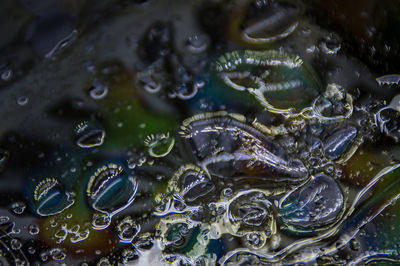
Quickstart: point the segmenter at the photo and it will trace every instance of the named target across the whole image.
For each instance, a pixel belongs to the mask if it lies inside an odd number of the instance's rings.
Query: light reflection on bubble
[[[134,177],[130,176],[122,166],[112,163],[110,163],[97,169],[90,178],[86,190],[88,202],[92,208],[101,213],[95,216],[93,223],[94,228],[99,230],[108,227],[111,221],[111,217],[130,206],[134,200],[138,186]]]
[[[74,200],[72,199],[70,193],[66,192],[63,186],[57,179],[53,178],[47,178],[39,183],[35,188],[33,197],[34,201],[34,207],[38,215],[43,216],[47,216],[54,215],[60,213],[74,204]]]

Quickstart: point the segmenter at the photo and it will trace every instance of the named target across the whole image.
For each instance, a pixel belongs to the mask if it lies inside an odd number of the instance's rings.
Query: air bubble
[[[141,229],[140,225],[136,224],[136,223],[130,216],[126,217],[117,225],[118,233],[121,243],[131,243],[136,236],[140,231]]]
[[[22,242],[21,244],[20,240],[16,239],[12,239],[11,242],[11,248],[14,250],[19,250],[22,246]]]
[[[81,123],[76,127],[75,131],[76,139],[76,143],[79,147],[84,148],[92,148],[100,146],[104,143],[105,138],[106,134],[104,130],[87,121]]]
[[[121,166],[114,163],[109,163],[97,169],[91,176],[86,189],[87,197],[88,202],[93,209],[103,213],[99,216],[97,216],[93,223],[94,227],[104,228],[108,226],[112,216],[127,208],[134,200],[137,189],[137,184],[135,179]]]
[[[1,79],[4,81],[9,81],[13,76],[13,71],[10,69],[5,69],[1,74]]]
[[[154,135],[154,134],[150,135],[145,139],[144,143],[148,148],[149,155],[153,157],[163,157],[169,154],[170,152],[173,148],[175,143],[175,139],[168,134],[170,133],[165,133],[167,134],[158,134]]]
[[[36,224],[31,224],[28,226],[28,230],[29,234],[31,234],[33,236],[38,234],[40,230],[38,225]]]
[[[204,52],[208,47],[208,40],[206,36],[200,35],[196,35],[192,37],[189,37],[185,43],[187,48],[190,52],[195,54]]]
[[[73,205],[74,201],[71,197],[71,195],[65,191],[64,187],[57,179],[53,178],[46,178],[39,183],[36,187],[33,194],[34,203],[34,207],[38,215],[43,216],[48,216],[57,214],[68,208]]]
[[[328,36],[322,40],[320,44],[320,48],[324,53],[329,55],[333,55],[337,54],[341,47],[341,45],[339,41],[334,38]]]
[[[108,93],[108,87],[97,80],[96,79],[93,83],[93,86],[90,88],[89,93],[92,98],[96,100],[98,100],[102,99],[106,97]]]
[[[28,105],[29,99],[27,96],[21,95],[22,96],[18,96],[16,99],[17,104],[21,106],[25,106],[27,103]]]
[[[10,156],[10,153],[6,150],[0,149],[0,172],[3,171],[6,164]]]
[[[26,204],[22,202],[16,202],[11,205],[11,209],[14,213],[19,215],[23,213],[24,212],[26,208]]]

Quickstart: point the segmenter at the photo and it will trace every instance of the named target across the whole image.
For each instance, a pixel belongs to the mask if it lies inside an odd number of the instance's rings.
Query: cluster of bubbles
[[[103,125],[93,119],[77,124],[71,138],[79,152],[101,157],[99,164],[89,163],[66,174],[32,175],[28,191],[29,207],[32,212],[46,221],[39,225],[32,223],[26,228],[30,235],[45,239],[45,232],[52,228],[51,242],[61,246],[67,242],[74,244],[97,241],[95,234],[114,234],[116,241],[108,240],[110,246],[118,246],[115,252],[98,259],[98,265],[152,261],[181,265],[250,264],[272,263],[285,264],[331,260],[326,254],[333,254],[346,245],[356,252],[362,250],[355,237],[361,228],[399,198],[397,184],[400,164],[390,161],[360,187],[349,188],[346,182],[350,179],[343,170],[364,144],[377,142],[376,135],[382,133],[396,143],[400,142],[400,95],[394,96],[389,103],[380,103],[371,108],[356,106],[353,91],[333,82],[324,84],[311,63],[291,49],[271,45],[296,33],[301,25],[299,18],[304,12],[304,6],[291,0],[264,1],[256,0],[234,9],[227,34],[238,43],[231,49],[217,48],[218,55],[209,69],[205,57],[209,57],[212,43],[207,35],[190,36],[185,42],[186,50],[193,55],[188,59],[177,49],[174,37],[175,23],[159,21],[148,27],[141,40],[132,82],[140,98],[179,101],[180,107],[189,109],[204,100],[198,97],[203,89],[212,89],[211,97],[226,97],[223,92],[238,93],[239,103],[246,105],[249,96],[255,103],[252,110],[232,112],[229,106],[220,105],[216,110],[197,110],[181,122],[179,130],[149,133],[144,122],[133,126],[140,128],[138,148],[129,143],[128,159],[116,159],[112,151],[110,156],[96,153],[107,149],[114,132]],[[0,216],[0,260],[28,263],[28,258],[21,250],[22,242],[11,235],[15,227],[6,216]],[[88,92],[90,97],[100,104],[113,94],[112,82],[94,78]],[[341,52],[341,43],[332,36],[328,36],[306,53],[312,53],[319,49],[327,56],[335,56]],[[76,40],[78,31],[74,30],[44,56],[51,59]],[[66,257],[66,250],[56,247],[39,253],[42,261],[63,261]],[[379,86],[399,86],[399,75],[386,75],[376,79]],[[23,215],[27,206],[21,201],[10,206],[13,215]],[[0,149],[0,173],[10,157],[9,151]],[[389,254],[372,252],[354,259],[352,263],[364,262],[372,256]],[[21,107],[29,102],[28,97],[18,97],[17,102]],[[2,80],[11,79],[12,72],[3,71],[1,75]],[[102,256],[102,251],[96,249],[95,256]],[[83,165],[84,160],[77,156],[76,160]],[[119,122],[116,127],[123,128],[125,123]],[[143,198],[152,200],[144,204]]]

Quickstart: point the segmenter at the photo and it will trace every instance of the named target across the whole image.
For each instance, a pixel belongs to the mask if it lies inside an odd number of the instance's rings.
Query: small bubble
[[[158,93],[161,89],[162,86],[161,85],[157,80],[157,79],[150,75],[146,73],[139,73],[137,76],[136,85],[143,88],[145,91],[151,94],[153,94]]]
[[[45,262],[49,259],[48,258],[47,252],[42,252],[40,255],[41,260],[44,262]]]
[[[33,235],[37,235],[38,234],[40,230],[38,225],[36,224],[31,224],[28,226],[28,230],[29,234]]]
[[[169,133],[165,133],[167,134],[158,134],[154,135],[152,134],[146,137],[144,144],[148,147],[148,151],[151,157],[163,157],[169,154],[170,152],[173,148],[175,143],[175,139],[172,137],[170,137]]]
[[[66,257],[66,255],[61,249],[55,248],[50,251],[50,255],[51,254],[53,260],[60,261],[64,260]]]
[[[195,54],[204,52],[207,49],[208,45],[208,41],[206,37],[206,36],[199,35],[195,35],[195,36],[190,37],[186,40],[185,44],[187,48],[190,52]]]
[[[89,93],[92,98],[96,100],[99,100],[105,98],[108,93],[108,87],[100,82],[96,80],[93,83],[93,85],[90,90]]]
[[[99,266],[109,266],[111,265],[110,261],[106,258],[102,258],[97,264]]]
[[[105,214],[100,214],[102,215],[95,214],[92,220],[92,226],[97,230],[99,230],[107,228],[110,224],[111,223],[111,219],[109,215]]]
[[[34,247],[30,246],[29,248],[28,246],[28,252],[29,254],[33,254],[37,252],[36,251]]]
[[[355,251],[359,251],[360,247],[360,245],[358,241],[354,239],[351,239],[349,245],[350,243],[350,248]]]
[[[96,126],[89,122],[86,121],[79,124],[78,124],[75,130],[76,139],[76,143],[79,147],[84,148],[91,148],[99,146],[101,146],[104,142],[106,134],[105,131]]]
[[[122,243],[131,243],[135,237],[140,231],[141,230],[140,225],[136,224],[131,217],[127,216],[129,217],[124,218],[117,226],[119,233],[118,235]]]
[[[222,193],[224,197],[228,198],[232,197],[233,193],[233,190],[230,188],[225,188]]]
[[[22,243],[17,239],[12,239],[11,242],[11,248],[14,250],[18,250],[22,247]]]
[[[17,104],[21,106],[25,106],[29,101],[29,98],[27,96],[21,95],[22,96],[18,96],[16,99]]]
[[[8,222],[10,220],[8,216],[0,216],[0,225],[4,224]]]
[[[18,215],[23,213],[26,207],[25,203],[21,202],[16,202],[11,205],[11,209],[15,214],[19,214]]]
[[[341,45],[337,39],[330,37],[326,37],[322,42],[321,40],[320,46],[321,50],[326,54],[331,55],[335,55],[341,49]]]
[[[87,61],[83,63],[83,67],[89,72],[93,72],[95,71],[95,67],[92,61]]]
[[[5,81],[9,81],[12,77],[13,75],[13,71],[10,69],[5,69],[1,74],[1,79]]]

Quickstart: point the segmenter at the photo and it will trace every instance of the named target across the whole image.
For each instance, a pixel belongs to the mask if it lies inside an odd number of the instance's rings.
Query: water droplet
[[[182,100],[188,100],[194,98],[197,94],[200,88],[204,87],[205,83],[204,81],[197,81],[193,83],[191,82],[189,82],[183,85],[179,86],[179,87],[176,91],[176,97],[177,97]]]
[[[265,234],[263,238],[269,237],[271,233],[275,232],[275,225],[272,207],[272,203],[268,200],[268,196],[261,191],[254,191],[247,191],[238,194],[231,200],[227,210],[229,220],[232,225],[233,233],[239,236],[246,235],[248,230]]]
[[[329,136],[325,139],[323,147],[325,156],[332,160],[336,160],[343,156],[350,150],[353,143],[357,135],[357,129],[352,126],[346,126],[346,127],[333,130]]]
[[[13,76],[13,71],[10,69],[4,69],[6,70],[2,71],[1,75],[1,79],[4,81],[9,81]]]
[[[26,208],[26,204],[23,202],[16,202],[11,205],[11,209],[14,213],[19,215],[23,213]]]
[[[248,8],[243,20],[240,24],[239,28],[243,29],[241,32],[241,37],[245,42],[253,44],[261,44],[268,43],[286,38],[295,31],[298,25],[298,18],[300,11],[299,7],[296,6],[291,3],[282,1],[252,1]]]
[[[57,214],[68,208],[73,205],[74,201],[71,198],[70,194],[66,192],[62,185],[57,179],[53,178],[48,178],[41,181],[36,187],[34,191],[33,197],[34,201],[34,207],[38,215],[43,216],[48,216]]]
[[[170,152],[173,148],[175,143],[175,139],[172,137],[170,137],[169,133],[165,133],[167,134],[161,134],[151,135],[147,136],[144,142],[144,143],[148,148],[149,155],[153,157],[163,157],[169,154]]]
[[[147,92],[151,94],[153,94],[157,93],[161,90],[162,86],[161,85],[153,75],[145,72],[139,72],[137,75],[136,84],[137,86],[142,88]]]
[[[196,166],[191,164],[187,164],[180,167],[178,171],[174,175],[171,180],[169,184],[169,188],[174,188],[176,193],[177,193],[187,202],[193,202],[209,193],[214,189],[214,185],[208,177],[207,177],[205,172],[200,168]],[[201,199],[204,201],[204,198]]]
[[[109,260],[107,259],[109,258],[101,258],[97,264],[97,266],[111,266],[111,264]]]
[[[185,43],[187,48],[190,52],[195,54],[204,52],[208,47],[208,40],[206,36],[202,35],[196,35],[192,37],[189,37]]]
[[[337,54],[341,47],[341,46],[340,42],[336,39],[328,36],[323,39],[320,44],[320,48],[324,53],[329,55],[333,55]]]
[[[140,231],[141,229],[140,225],[135,222],[132,218],[128,216],[123,219],[117,226],[118,231],[118,235],[122,243],[131,243],[136,236]]]
[[[355,251],[359,251],[360,249],[360,243],[355,239],[351,239],[349,243],[351,249]]]
[[[124,265],[126,265],[133,262],[134,261],[138,259],[140,254],[139,253],[136,249],[124,249],[122,253],[122,261]]]
[[[38,234],[40,230],[38,225],[36,224],[30,224],[28,227],[28,230],[29,234],[33,235],[31,236],[36,235]]]
[[[91,176],[87,186],[87,198],[88,202],[92,208],[100,212],[109,216],[109,220],[114,215],[128,207],[134,200],[137,189],[137,184],[135,179],[121,166],[113,163],[110,163],[97,169]]]
[[[17,104],[21,106],[25,106],[27,103],[28,105],[29,99],[27,96],[20,95],[22,96],[18,96],[16,100]]]
[[[59,248],[54,248],[50,250],[50,255],[51,255],[53,260],[58,261],[60,261],[65,260],[66,256],[65,252]]]
[[[106,133],[103,129],[99,129],[99,127],[94,125],[93,123],[90,123],[86,121],[86,122],[81,123],[77,126],[75,131],[76,137],[76,143],[79,147],[84,148],[91,148],[101,146],[104,142]]]
[[[344,198],[341,190],[335,180],[323,173],[316,175],[305,185],[296,189],[287,195],[281,203],[280,206],[279,214],[283,221],[291,232],[298,234],[305,233],[315,233],[323,227],[332,223],[340,216],[344,203]]]
[[[22,243],[17,239],[12,239],[11,242],[11,248],[14,250],[18,250],[22,247]]]
[[[32,246],[29,246],[28,249],[28,253],[31,254],[35,254],[36,253],[36,249]]]
[[[7,223],[10,219],[8,216],[0,216],[0,225]]]
[[[89,91],[90,96],[94,99],[97,100],[103,99],[108,93],[108,87],[101,83],[100,81],[96,80],[93,83],[93,84]]]
[[[230,188],[225,188],[222,193],[222,195],[226,198],[231,198],[233,194],[233,190]]]
[[[262,236],[263,235],[258,232],[250,232],[245,235],[245,239],[247,244],[252,248],[258,249],[263,247],[264,246],[266,242],[266,238]]]

